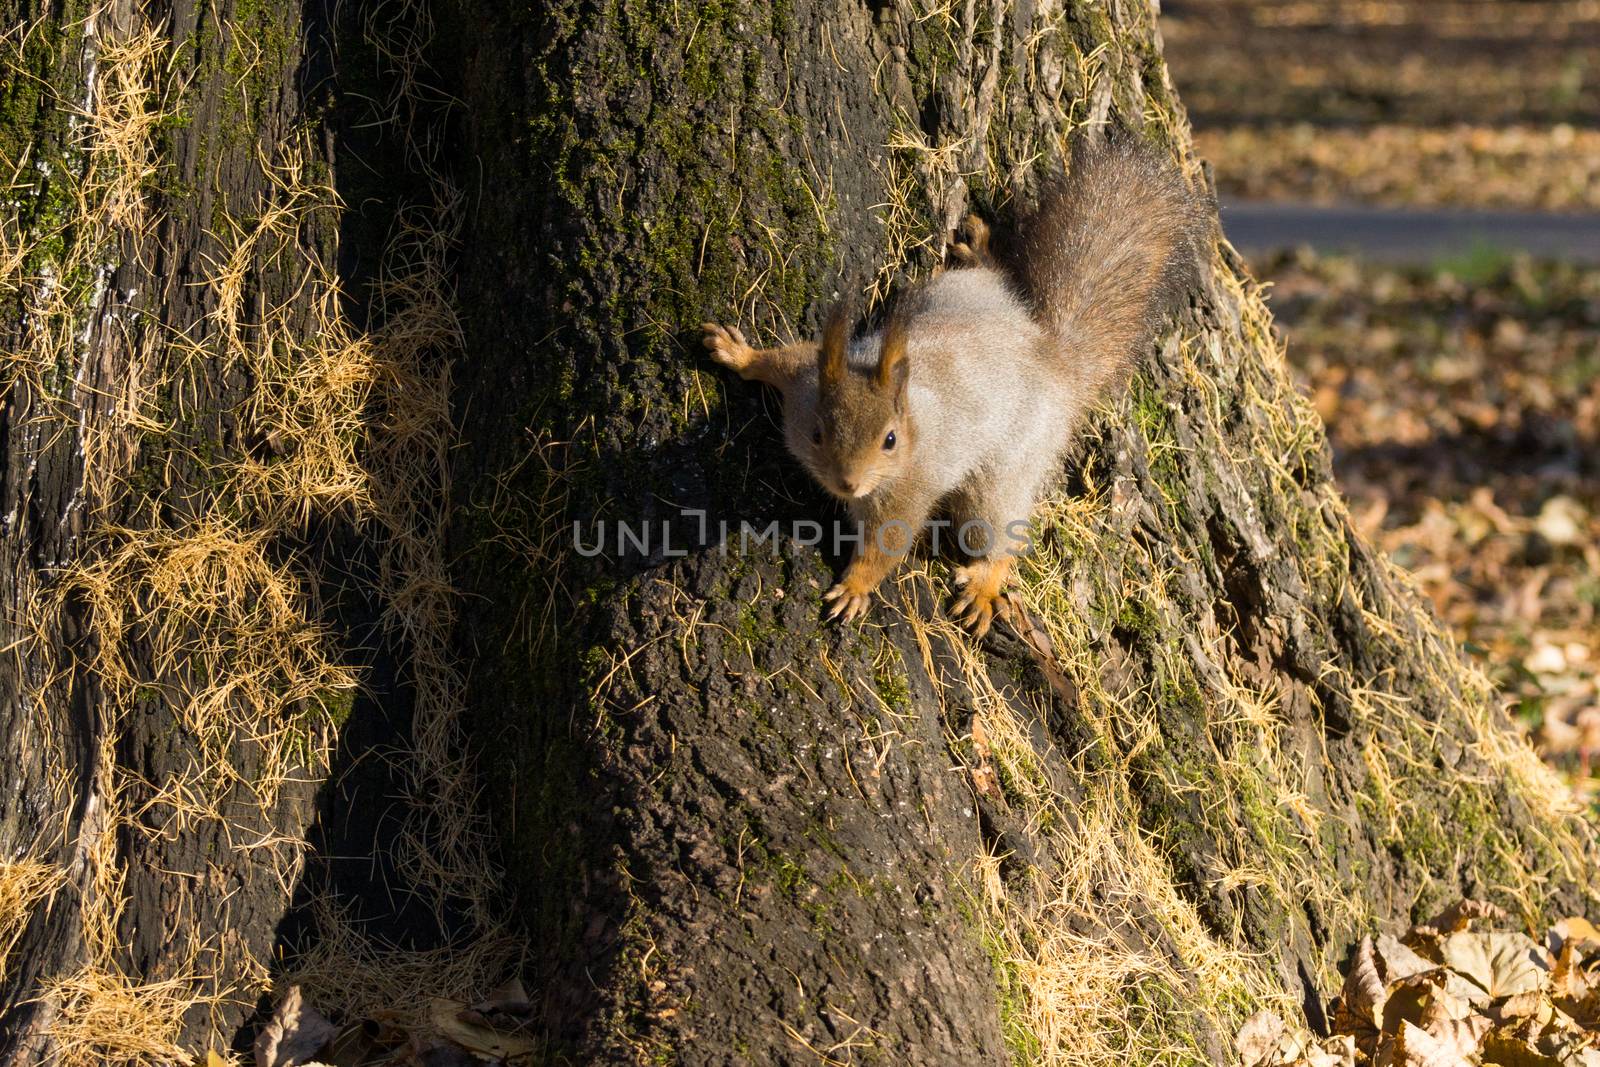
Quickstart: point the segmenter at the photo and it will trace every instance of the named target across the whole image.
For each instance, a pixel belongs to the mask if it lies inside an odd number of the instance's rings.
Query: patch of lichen
[[[175,44],[175,63],[190,67],[189,90],[183,94],[181,121],[185,126],[196,122],[195,108],[207,108],[196,141],[196,179],[205,184],[216,180],[230,156],[253,155],[259,132],[274,116],[285,81],[294,70],[300,55],[300,23],[293,10],[262,0],[234,0],[227,20],[202,16],[193,33]],[[221,198],[229,190],[224,186],[214,190]]]
[[[937,101],[942,91],[947,93],[950,80],[966,77],[961,55],[963,31],[953,9],[934,9],[926,17],[907,19],[905,44],[906,60],[906,74],[916,101],[930,107]],[[923,129],[931,133],[936,121],[935,114],[925,113],[916,117]]]
[[[1456,780],[1441,793],[1437,786],[1419,779],[1414,771],[1393,776],[1386,772],[1369,775],[1356,803],[1404,873],[1412,896],[1408,920],[1423,922],[1466,893],[1499,904],[1533,929],[1560,916],[1549,913],[1548,880],[1561,878],[1571,859],[1558,854],[1553,839],[1513,828],[1529,826],[1535,818],[1505,781]],[[1435,773],[1442,778],[1446,772],[1441,766]],[[1386,757],[1375,755],[1380,764]]]
[[[1008,948],[988,925],[978,920],[971,904],[964,900],[957,902],[962,916],[975,931],[992,968],[1001,1034],[1008,1050],[1012,1067],[1029,1067],[1043,1059],[1043,1043],[1028,1020],[1026,979],[1021,967]]]
[[[1164,1065],[1206,1067],[1216,1062],[1208,1052],[1205,1025],[1211,1022],[1197,1006],[1191,990],[1177,988],[1167,977],[1159,975],[1140,975],[1127,980],[1120,991],[1129,1053],[1137,1057],[1132,1062],[1142,1062],[1151,1056],[1151,1045],[1163,1050],[1158,1061]]]
[[[70,3],[60,17],[35,21],[0,50],[0,168],[19,179],[8,191],[8,217],[2,223],[4,244],[21,250],[21,277],[50,290],[49,306],[73,316],[87,313],[95,281],[92,250],[85,256],[81,244],[101,238],[86,228],[77,186],[82,181],[85,158],[71,119],[84,94],[86,43],[82,10]],[[64,351],[57,351],[52,366],[33,366],[23,359],[9,359],[2,382],[8,389],[17,373],[31,372],[51,395],[65,395],[73,375]],[[9,323],[22,324],[28,320],[26,289],[8,285],[0,304]],[[57,325],[63,334],[76,334],[79,321]]]
[[[34,168],[53,165],[52,154],[61,152],[69,141],[70,113],[63,105],[76,101],[83,91],[82,53],[85,9],[75,0],[68,0],[53,17],[30,24],[20,6],[5,5],[4,25],[23,28],[17,48],[6,48],[0,81],[0,161],[9,173],[26,158]]]
[[[833,912],[847,900],[871,901],[881,893],[897,892],[893,882],[853,868],[847,853],[820,822],[813,822],[795,848],[786,848],[773,839],[757,810],[747,809],[742,812],[743,829],[736,839],[728,840],[725,834],[723,843],[740,867],[740,880],[732,892],[739,895],[761,891],[764,886],[776,890],[782,899],[806,917],[810,930],[820,938],[827,938],[833,931],[837,920]]]

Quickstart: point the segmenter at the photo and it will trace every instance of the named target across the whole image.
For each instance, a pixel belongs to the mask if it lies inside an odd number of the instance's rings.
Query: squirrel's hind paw
[[[969,214],[964,221],[965,240],[958,240],[951,245],[949,250],[953,257],[960,265],[968,267],[987,267],[993,265],[989,244],[990,240],[990,229],[976,214]]]
[[[1000,606],[1000,598],[996,595],[981,595],[970,592],[960,597],[952,606],[952,613],[959,625],[967,629],[976,637],[983,637],[989,630]]]
[[[714,361],[737,371],[748,366],[755,354],[738,327],[728,327],[708,322],[701,325],[704,331],[703,344],[709,351]]]

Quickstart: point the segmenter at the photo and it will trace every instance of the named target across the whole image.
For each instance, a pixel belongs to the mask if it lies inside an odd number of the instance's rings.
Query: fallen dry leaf
[[[1506,1022],[1521,1020],[1530,1020],[1542,1027],[1552,1019],[1554,1008],[1542,990],[1531,990],[1500,999],[1490,1010],[1497,1021]]]
[[[1552,931],[1562,946],[1569,942],[1575,942],[1584,952],[1591,952],[1600,949],[1600,930],[1583,917],[1567,917],[1554,924]]]
[[[472,1010],[486,1016],[503,1015],[524,1018],[531,1015],[533,1005],[520,980],[513,978],[496,989],[484,1000],[472,1005]]]
[[[1235,1047],[1239,1054],[1244,1067],[1256,1067],[1260,1064],[1267,1063],[1274,1057],[1285,1034],[1285,1024],[1281,1017],[1269,1010],[1262,1010],[1251,1016],[1241,1027],[1235,1039]]]
[[[1538,991],[1542,987],[1546,973],[1540,965],[1541,949],[1529,938],[1519,933],[1466,931],[1452,934],[1440,940],[1439,947],[1442,962],[1453,970],[1470,979],[1493,997],[1497,998]]]
[[[1438,1039],[1412,1023],[1403,1021],[1395,1033],[1393,1042],[1388,1051],[1387,1063],[1393,1067],[1471,1067],[1465,1057],[1455,1050],[1454,1046]]]
[[[1305,1067],[1355,1067],[1357,1051],[1354,1038],[1348,1035],[1339,1035],[1316,1043],[1305,1051],[1300,1062]]]
[[[256,1067],[305,1067],[337,1035],[337,1028],[316,1010],[305,1003],[300,986],[291,986],[278,1005],[271,1019],[256,1038],[254,1049]]]
[[[1469,1058],[1478,1055],[1485,1038],[1492,1028],[1492,1023],[1486,1016],[1474,1015],[1468,1018],[1436,1021],[1422,1028],[1442,1046],[1461,1058]]]
[[[500,1059],[531,1056],[542,1048],[542,1044],[529,1034],[495,1029],[469,1015],[470,1009],[458,1002],[437,998],[432,1001],[430,1009],[430,1022],[442,1036],[475,1054]]]
[[[997,774],[991,760],[991,750],[986,731],[979,719],[975,715],[971,724],[971,739],[977,763],[970,771],[971,781],[975,792],[988,799],[1003,804],[1004,798]]]
[[[1494,1033],[1485,1040],[1483,1050],[1483,1064],[1504,1067],[1564,1067],[1555,1056],[1542,1053],[1525,1039]]]
[[[1475,920],[1504,921],[1507,917],[1505,911],[1492,903],[1464,898],[1447,908],[1437,916],[1421,925],[1439,931],[1442,935],[1468,930]]]
[[[1471,1019],[1480,1015],[1470,1000],[1434,983],[1430,983],[1432,987],[1420,1023],[1424,1029],[1435,1032],[1434,1025]]]
[[[1362,938],[1346,976],[1341,996],[1341,1005],[1344,1011],[1375,1029],[1382,1029],[1383,1007],[1387,998],[1386,985],[1378,969],[1378,961],[1371,936]]]
[[[1390,935],[1382,934],[1375,940],[1374,949],[1386,982],[1392,984],[1438,968],[1438,962],[1426,959],[1404,943]]]

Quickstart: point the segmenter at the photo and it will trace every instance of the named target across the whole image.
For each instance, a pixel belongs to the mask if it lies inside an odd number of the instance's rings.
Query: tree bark
[[[361,412],[379,413],[368,342],[374,251],[417,179],[405,166],[390,167],[382,192],[340,205],[332,179],[355,144],[368,149],[363,169],[398,153],[374,147],[330,79],[336,37],[344,42],[345,91],[375,54],[353,14],[315,5],[102,2],[18,3],[5,6],[3,154],[17,212],[2,223],[5,367],[0,433],[4,449],[0,713],[7,749],[0,775],[0,878],[23,891],[0,899],[0,1063],[157,1062],[228,1046],[267,988],[280,928],[297,886],[339,728],[360,717],[364,736],[387,739],[386,714],[404,721],[405,701],[380,709],[381,681],[356,699],[352,686],[382,673],[370,593],[372,480],[360,470]],[[357,185],[340,167],[342,192]]]
[[[551,1024],[574,1061],[973,1062],[1181,1057],[1222,1061],[1234,1026],[1263,1001],[1303,1002],[1315,1018],[1334,991],[1344,949],[1370,924],[1399,925],[1463,892],[1497,899],[1524,917],[1586,904],[1587,830],[1558,812],[1547,782],[1405,580],[1356,537],[1333,483],[1321,427],[1290,387],[1262,297],[1225,247],[1213,281],[1090,431],[1082,460],[1043,514],[1043,536],[1008,632],[974,645],[943,621],[944,563],[915,566],[861,628],[822,626],[820,597],[841,560],[787,535],[749,552],[698,547],[696,511],[715,530],[832,517],[831,507],[782,453],[771,399],[709,366],[696,344],[701,320],[734,321],[767,344],[814,331],[835,296],[869,295],[938,264],[950,228],[968,208],[1007,221],[1077,138],[1113,126],[1188,152],[1188,129],[1163,65],[1153,9],[1144,3],[656,6],[555,1],[535,11],[469,0],[457,7],[467,152],[478,172],[460,294],[466,322],[455,525],[476,738]],[[617,546],[616,523],[654,533],[650,550]],[[574,522],[588,545],[610,523],[603,555],[574,551]]]
[[[697,346],[700,321],[726,320],[767,341],[808,333],[840,295],[874,302],[940,262],[949,229],[969,209],[1005,225],[1079,138],[1111,126],[1169,146],[1202,181],[1148,5],[1123,1],[928,6],[460,0],[439,7],[10,1],[0,141],[20,206],[0,222],[4,347],[0,713],[0,1058],[9,1063],[161,1062],[250,1039],[249,1017],[290,979],[343,1018],[481,995],[520,952],[556,1062],[1089,1062],[1226,1059],[1232,1027],[1263,1003],[1322,1009],[1346,945],[1370,925],[1400,925],[1461,893],[1489,896],[1527,918],[1586,906],[1592,845],[1409,586],[1351,532],[1316,419],[1291,391],[1262,298],[1226,247],[1212,280],[1094,425],[1048,502],[1010,621],[976,643],[943,618],[948,561],[917,559],[859,628],[823,626],[821,597],[841,560],[793,531],[834,511],[782,451],[770,396],[716,372]],[[649,550],[617,549],[617,523],[650,537]],[[136,1016],[152,1028],[129,1037],[109,1020]],[[484,856],[485,813],[505,871]]]

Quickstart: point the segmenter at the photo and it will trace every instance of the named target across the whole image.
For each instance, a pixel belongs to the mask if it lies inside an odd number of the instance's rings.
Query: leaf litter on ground
[[[1600,606],[1600,274],[1565,265],[1489,256],[1415,269],[1390,269],[1297,251],[1256,263],[1287,346],[1289,362],[1327,426],[1336,473],[1360,530],[1412,574],[1469,653],[1485,668],[1541,753],[1567,777],[1581,797],[1596,797],[1595,765],[1600,753],[1600,628],[1595,617]]]
[[[1320,1038],[1266,1010],[1248,1018],[1236,1035],[1235,1048],[1245,1067],[1600,1067],[1600,932],[1580,917],[1554,924],[1539,942],[1523,933],[1502,929],[1507,917],[1493,906],[1467,901],[1429,922],[1414,926],[1402,937],[1364,937],[1353,949],[1343,985],[1331,1015],[1334,1034]]]
[[[1299,4],[1282,0],[1209,0],[1165,5],[1161,25],[1172,74],[1193,124],[1197,149],[1213,166],[1220,194],[1227,198],[1568,211],[1600,211],[1600,135],[1592,118],[1600,108],[1600,88],[1593,61],[1600,47],[1600,7],[1571,0],[1327,0]]]
[[[436,998],[431,1004],[427,1023],[419,1026],[381,1018],[356,1019],[339,1027],[302,1003],[299,987],[290,987],[255,1043],[254,1067],[517,1067],[545,1061],[546,1045],[536,1035],[533,1006],[520,982],[514,979],[474,1004]],[[213,1051],[207,1060],[215,1066],[229,1062]]]

